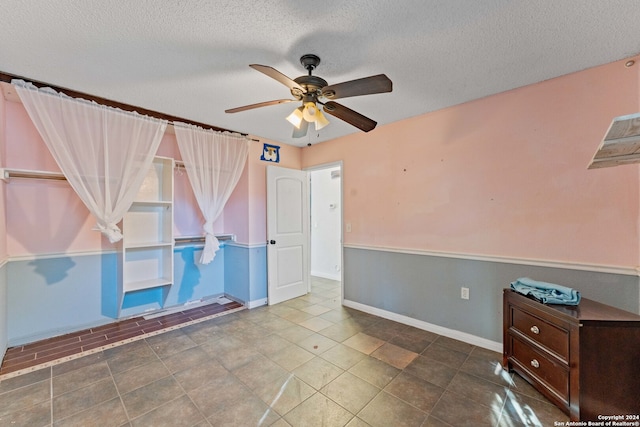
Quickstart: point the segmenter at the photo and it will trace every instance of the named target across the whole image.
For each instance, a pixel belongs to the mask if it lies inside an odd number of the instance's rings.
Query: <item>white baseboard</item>
[[[261,299],[250,301],[246,304],[246,305],[248,309],[252,309],[257,307],[267,305],[268,301],[267,298],[263,298],[265,299]]]
[[[322,278],[336,281],[340,281],[341,279],[341,275],[339,271],[338,274],[331,274],[322,272],[312,271],[311,270],[310,276],[313,276]]]
[[[502,343],[489,340],[474,335],[440,326],[399,314],[345,299],[343,305],[363,312],[411,326],[464,342],[480,347],[500,353],[504,352]]]

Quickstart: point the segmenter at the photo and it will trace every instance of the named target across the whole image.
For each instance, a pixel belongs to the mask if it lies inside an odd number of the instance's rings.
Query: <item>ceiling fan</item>
[[[320,58],[313,54],[305,54],[300,59],[301,64],[309,73],[293,80],[271,67],[252,63],[250,67],[272,78],[288,87],[294,99],[282,99],[263,102],[225,110],[226,113],[234,113],[267,106],[291,102],[301,101],[302,105],[294,110],[286,119],[294,125],[293,138],[305,137],[310,123],[314,123],[316,131],[330,123],[316,104],[322,105],[324,112],[348,123],[365,132],[372,131],[376,127],[377,122],[332,100],[337,99],[363,95],[392,92],[392,82],[386,75],[382,74],[330,85],[322,78],[312,75],[312,71],[320,64]]]

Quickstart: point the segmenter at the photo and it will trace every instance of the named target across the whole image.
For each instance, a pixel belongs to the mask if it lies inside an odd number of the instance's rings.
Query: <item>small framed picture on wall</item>
[[[279,163],[280,157],[279,151],[280,147],[273,145],[264,143],[263,147],[263,151],[260,160],[265,161]]]

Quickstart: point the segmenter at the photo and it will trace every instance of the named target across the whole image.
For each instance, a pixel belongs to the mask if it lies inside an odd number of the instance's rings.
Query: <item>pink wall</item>
[[[228,232],[236,234],[237,242],[244,244],[263,244],[266,240],[266,166],[271,165],[295,169],[301,169],[301,148],[294,147],[263,139],[262,141],[251,141],[248,161],[241,178],[225,209],[224,216]],[[264,143],[280,146],[280,163],[276,164],[260,160]]]
[[[238,182],[225,207],[223,215],[225,216],[227,228],[226,232],[236,235],[236,241],[245,244],[249,243],[249,230],[248,232],[249,216],[248,194],[249,188],[249,169],[248,165],[252,162],[252,148],[256,143],[251,142],[247,163]]]
[[[27,256],[38,254],[67,252],[108,250],[116,248],[98,232],[92,230],[95,220],[71,188],[66,182],[26,179],[15,179],[5,186],[6,196],[6,219],[7,227],[6,252],[11,256]],[[5,102],[6,114],[1,115],[6,118],[6,166],[11,168],[33,170],[60,171],[21,103]],[[202,235],[203,220],[185,172],[175,171],[175,183],[174,232],[176,236]],[[157,155],[181,159],[173,133],[167,132],[163,138]],[[214,230],[218,233],[224,233],[224,214],[214,225]]]
[[[639,194],[638,166],[632,165],[596,170],[586,169],[613,117],[639,111],[638,65],[628,68],[620,61],[380,127],[368,134],[361,133],[302,149],[302,167],[343,160],[344,196],[344,222],[352,224],[352,232],[344,234],[345,244],[385,247],[621,266],[637,266],[639,258],[638,242]]]
[[[638,265],[638,207],[639,203],[638,166],[633,165],[590,171],[586,168],[613,116],[639,112],[638,66],[626,69],[621,61],[381,127],[368,134],[357,133],[347,137],[301,149],[281,144],[281,166],[296,169],[340,160],[344,161],[344,222],[351,222],[353,231],[344,235],[346,245],[350,244],[613,265],[630,266]],[[7,209],[7,254],[14,256],[53,252],[108,249],[113,247],[92,229],[95,222],[67,184],[33,180],[15,180],[5,186]],[[251,143],[249,160],[239,184],[216,227],[216,232],[235,233],[240,243],[253,244],[263,243],[266,235],[266,162],[259,161],[263,141]],[[6,101],[6,165],[13,168],[58,170],[21,104]],[[176,174],[176,235],[200,234],[201,219],[185,175]],[[167,133],[157,154],[179,159],[174,134]]]
[[[66,252],[71,251],[88,251],[113,248],[107,239],[103,239],[99,233],[91,230],[95,222],[76,194],[66,182],[59,181],[24,179],[13,179],[6,187],[7,249],[10,256],[27,256],[33,254]],[[15,102],[6,102],[6,109],[6,166],[11,168],[33,170],[60,171],[22,105]]]

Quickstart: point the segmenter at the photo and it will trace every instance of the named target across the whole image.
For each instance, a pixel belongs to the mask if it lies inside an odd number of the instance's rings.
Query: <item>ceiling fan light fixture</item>
[[[316,119],[318,112],[319,111],[314,102],[309,102],[305,103],[304,108],[302,113],[305,120],[310,123],[316,121]]]
[[[288,116],[286,118],[287,122],[288,121],[297,128],[300,128],[300,125],[303,119],[303,107],[298,107]]]
[[[317,106],[315,102],[306,102],[302,111],[303,119],[308,122],[315,124],[315,129],[319,130],[329,124],[329,122],[322,112]]]
[[[316,130],[320,130],[326,126],[330,123],[329,121],[319,108],[316,113],[315,128]]]

